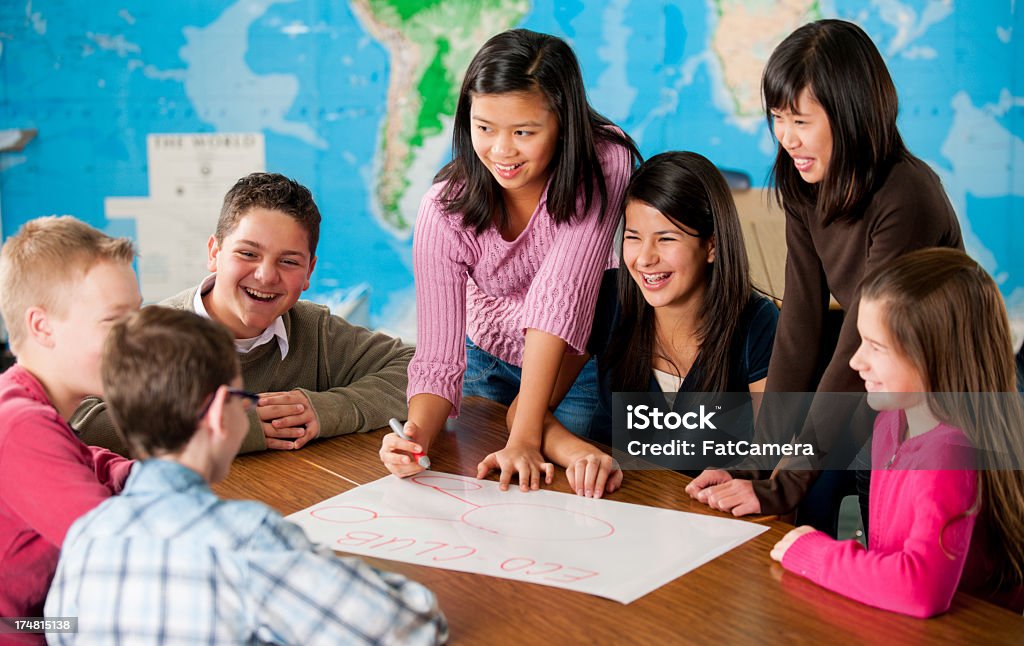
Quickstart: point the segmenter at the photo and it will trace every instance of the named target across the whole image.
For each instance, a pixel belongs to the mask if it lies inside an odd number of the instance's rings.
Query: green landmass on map
[[[488,37],[519,24],[530,8],[528,0],[353,0],[353,6],[360,17],[369,22],[368,29],[389,51],[391,63],[387,111],[381,133],[380,160],[375,192],[380,215],[387,224],[401,231],[408,231],[416,213],[403,213],[401,203],[410,186],[409,172],[429,139],[443,134],[446,124],[453,118],[463,74],[472,57]]]

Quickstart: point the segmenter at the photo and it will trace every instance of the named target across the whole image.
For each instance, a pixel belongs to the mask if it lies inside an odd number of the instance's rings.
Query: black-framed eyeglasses
[[[248,411],[258,405],[260,395],[243,389],[229,387],[226,389],[229,397],[233,396],[245,398],[245,410]],[[215,395],[211,394],[199,413],[198,418],[200,419],[205,416],[213,402],[214,396]]]

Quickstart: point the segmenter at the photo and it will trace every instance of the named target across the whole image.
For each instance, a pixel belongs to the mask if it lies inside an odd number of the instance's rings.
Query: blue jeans
[[[463,385],[463,396],[478,396],[509,405],[519,393],[522,375],[521,368],[512,365],[481,349],[467,337],[466,342],[467,364]],[[569,430],[578,436],[587,437],[590,430],[591,419],[598,403],[598,391],[596,359],[590,358],[554,413],[555,417]]]

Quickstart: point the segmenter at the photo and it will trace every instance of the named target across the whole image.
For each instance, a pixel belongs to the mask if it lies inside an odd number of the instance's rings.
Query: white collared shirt
[[[241,354],[246,354],[272,340],[276,337],[282,360],[286,358],[289,351],[289,345],[285,327],[282,317],[278,316],[261,334],[256,337],[244,339],[234,339],[236,350]],[[216,274],[211,274],[204,279],[196,292],[193,302],[194,312],[207,318],[211,318],[204,305],[202,297],[212,289],[216,278]]]

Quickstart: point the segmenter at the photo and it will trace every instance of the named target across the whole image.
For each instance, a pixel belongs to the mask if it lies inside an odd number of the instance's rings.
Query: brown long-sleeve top
[[[835,392],[864,392],[863,382],[848,363],[861,341],[856,327],[860,282],[869,271],[912,250],[936,246],[964,249],[958,220],[937,175],[922,161],[909,155],[895,164],[878,190],[872,195],[859,219],[846,219],[824,226],[821,216],[812,209],[802,212],[786,207],[787,254],[784,298],[766,384],[766,393]],[[813,470],[781,470],[769,479],[769,472],[753,470],[733,470],[733,477],[751,479],[764,514],[787,513],[795,508],[820,472]],[[842,308],[844,316],[838,341],[834,349],[823,339],[824,318],[828,309],[830,292]],[[771,425],[785,410],[763,413],[758,425]],[[829,352],[831,357],[819,379],[818,372]],[[818,446],[825,453],[829,446]],[[847,418],[854,413],[846,410]]]

